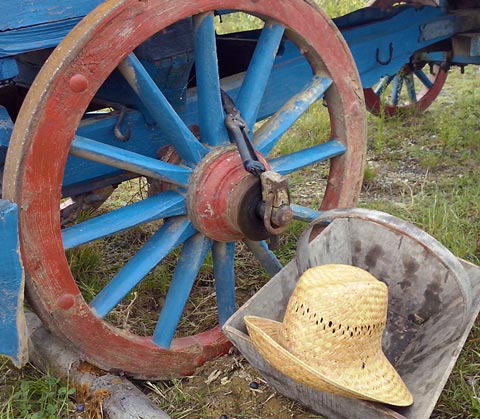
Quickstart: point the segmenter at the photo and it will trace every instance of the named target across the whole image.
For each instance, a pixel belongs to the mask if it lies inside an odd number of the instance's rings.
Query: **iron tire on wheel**
[[[343,153],[331,158],[327,185],[321,207],[325,209],[353,206],[361,188],[366,142],[366,130],[363,101],[357,71],[347,47],[337,29],[326,16],[308,1],[292,0],[287,2],[238,0],[201,0],[196,2],[167,0],[112,0],[102,4],[89,15],[64,39],[45,64],[30,90],[16,123],[5,167],[4,197],[18,203],[21,209],[19,217],[21,252],[27,276],[27,293],[30,302],[41,318],[53,332],[71,343],[90,363],[107,370],[122,371],[132,377],[144,379],[162,379],[190,374],[199,365],[226,352],[230,345],[218,327],[190,336],[175,338],[168,348],[159,346],[151,337],[139,336],[113,326],[99,316],[83,298],[66,259],[59,212],[64,169],[76,130],[88,105],[101,85],[118,65],[126,60],[132,50],[154,34],[177,22],[194,15],[197,22],[214,15],[206,12],[216,10],[242,10],[286,26],[286,33],[300,48],[316,74],[329,77],[332,83],[324,95],[331,121],[331,138],[344,147]],[[233,253],[225,243],[214,242],[214,262],[225,251],[229,252],[227,275],[233,275]],[[201,249],[208,249],[212,239],[197,232],[187,234],[195,242],[185,239],[194,249],[200,241]],[[174,218],[172,225],[195,231],[187,211],[180,217]],[[184,149],[184,154],[193,156],[193,164],[198,164],[201,159]],[[203,146],[208,152],[211,143]],[[167,190],[168,197],[176,193]]]

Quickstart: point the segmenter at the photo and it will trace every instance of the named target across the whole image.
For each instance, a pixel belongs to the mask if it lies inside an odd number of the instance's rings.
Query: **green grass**
[[[328,0],[314,0],[317,5],[329,16],[333,18],[333,17],[342,16],[363,7],[365,7],[368,2],[367,0],[352,0],[348,1]]]
[[[49,373],[44,374],[33,368],[29,367],[20,373],[11,369],[8,363],[4,359],[0,366],[0,373],[3,377],[0,387],[0,400],[2,400],[0,407],[0,419],[64,419],[71,418],[75,409],[70,399],[75,394],[75,390],[71,388],[60,380]]]
[[[236,13],[232,14],[228,14],[216,17],[216,29],[218,34],[225,34],[249,30],[261,29],[264,26],[262,20],[254,16],[244,13]],[[333,17],[341,16],[363,7],[368,3],[368,0],[352,0],[348,1],[326,0],[313,0],[328,16]]]

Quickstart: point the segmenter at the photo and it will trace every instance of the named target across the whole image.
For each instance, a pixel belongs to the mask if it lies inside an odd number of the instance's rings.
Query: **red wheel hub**
[[[195,227],[209,238],[217,241],[230,242],[248,237],[253,239],[260,240],[267,237],[261,218],[257,216],[256,209],[261,200],[261,190],[260,179],[247,172],[244,168],[239,153],[235,147],[228,148],[212,152],[200,163],[191,179],[188,192],[188,210],[190,218]],[[262,156],[258,155],[260,161],[269,169],[268,164]]]

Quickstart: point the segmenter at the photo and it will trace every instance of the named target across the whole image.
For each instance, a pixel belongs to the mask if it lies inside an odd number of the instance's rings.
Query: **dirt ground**
[[[320,417],[305,409],[297,403],[284,397],[271,388],[263,379],[245,360],[236,350],[232,349],[230,354],[208,363],[198,370],[196,374],[170,386],[163,384],[143,383],[144,388],[148,391],[153,400],[174,418],[197,419],[201,418],[228,419],[256,418],[260,419],[275,418],[285,418],[308,419]]]

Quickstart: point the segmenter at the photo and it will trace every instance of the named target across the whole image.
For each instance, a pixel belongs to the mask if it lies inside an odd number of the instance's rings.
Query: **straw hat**
[[[382,352],[381,341],[386,322],[388,295],[387,286],[362,269],[345,265],[323,265],[308,270],[301,276],[288,304],[283,323],[253,316],[245,316],[244,320],[253,343],[261,355],[276,369],[300,383],[318,390],[329,392],[342,396],[381,402],[393,405],[406,406],[413,404],[412,396],[398,374]]]

